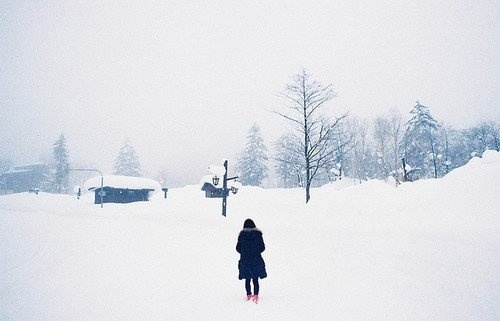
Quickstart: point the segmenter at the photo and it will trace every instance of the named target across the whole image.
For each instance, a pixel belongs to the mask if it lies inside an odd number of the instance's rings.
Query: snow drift
[[[0,320],[11,320],[310,320],[498,320],[500,316],[500,208],[500,153],[488,151],[480,158],[474,158],[465,166],[455,170],[442,179],[406,183],[396,188],[380,181],[369,181],[359,185],[346,181],[313,190],[311,202],[305,206],[303,189],[265,189],[246,187],[228,198],[228,218],[222,217],[220,199],[206,199],[197,185],[170,190],[166,200],[160,192],[149,202],[122,204],[105,204],[103,209],[93,203],[92,194],[86,194],[79,200],[72,196],[43,194],[21,194],[0,196]],[[257,305],[246,301],[243,283],[237,279],[237,255],[235,248],[237,235],[246,217],[251,217],[263,232],[267,250],[263,253],[269,276],[261,282],[261,302]]]

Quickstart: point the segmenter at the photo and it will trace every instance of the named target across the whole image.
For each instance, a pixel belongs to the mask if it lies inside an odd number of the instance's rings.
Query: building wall
[[[109,187],[104,187],[105,194],[103,197],[103,203],[127,203],[141,201],[149,201],[149,194],[151,190],[145,189],[121,189]],[[96,188],[95,191],[95,204],[101,204],[100,188]]]
[[[35,188],[40,189],[44,183],[47,179],[48,169],[46,165],[42,164],[33,164],[35,165],[20,166],[14,167],[0,176],[0,189],[3,193],[7,193],[7,191],[14,193],[26,192]]]

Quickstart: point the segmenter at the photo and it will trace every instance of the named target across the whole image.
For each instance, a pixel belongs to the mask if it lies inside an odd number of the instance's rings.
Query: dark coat
[[[265,249],[265,245],[263,240],[262,233],[258,228],[244,228],[239,235],[236,249],[239,254],[240,252],[240,259],[238,264],[239,274],[239,279],[246,279],[260,277],[258,278],[263,278],[267,277],[264,261],[261,254]]]

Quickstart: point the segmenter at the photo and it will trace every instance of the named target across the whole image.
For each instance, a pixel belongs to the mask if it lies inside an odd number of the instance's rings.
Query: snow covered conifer
[[[268,169],[265,163],[268,159],[266,155],[267,149],[265,145],[258,126],[254,124],[249,131],[247,138],[247,143],[245,148],[242,153],[238,157],[238,161],[236,166],[239,173],[239,181],[244,185],[260,186],[262,184],[262,180],[267,176]]]
[[[139,177],[142,175],[141,166],[138,157],[134,148],[130,143],[128,138],[120,149],[118,156],[115,162],[114,169],[114,174],[119,175]]]
[[[68,186],[69,160],[69,156],[66,145],[66,139],[62,133],[59,138],[53,145],[53,155],[55,160],[54,183],[54,187],[56,192],[60,194],[67,190]]]
[[[437,144],[435,132],[438,128],[438,123],[431,115],[428,107],[421,104],[417,101],[410,113],[412,116],[406,124],[405,147],[405,156],[407,163],[411,165],[414,168],[418,167],[426,173],[433,172],[433,177],[437,178]]]

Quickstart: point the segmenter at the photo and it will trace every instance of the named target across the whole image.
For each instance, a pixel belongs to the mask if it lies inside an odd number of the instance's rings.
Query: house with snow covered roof
[[[25,192],[32,190],[38,190],[46,179],[46,175],[48,172],[48,166],[42,163],[38,163],[34,164],[30,164],[26,165],[14,166],[4,173],[0,175],[0,194],[5,194]]]
[[[100,176],[92,178],[85,182],[84,187],[86,189],[95,192],[95,204],[101,204],[101,193],[102,195],[102,203],[127,203],[141,201],[148,201],[152,194],[161,190],[160,184],[154,180],[146,178],[115,175],[104,175],[102,178],[102,190],[101,187],[101,178]]]

